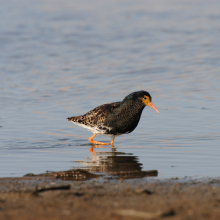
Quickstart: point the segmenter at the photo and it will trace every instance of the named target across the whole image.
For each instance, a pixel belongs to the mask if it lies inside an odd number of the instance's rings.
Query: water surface
[[[103,163],[112,151],[111,148],[94,148],[95,156],[90,150],[91,146],[88,141],[90,132],[67,121],[67,117],[83,114],[97,106],[106,103],[120,101],[131,92],[145,90],[151,94],[154,104],[160,111],[160,115],[148,107],[144,109],[139,125],[131,134],[120,136],[115,139],[115,152],[122,153],[114,155],[118,161],[125,156],[132,158],[132,163],[122,162],[113,169],[158,170],[158,178],[169,177],[219,177],[220,159],[220,106],[219,96],[220,70],[220,43],[219,39],[220,29],[220,1],[214,1],[146,1],[142,0],[132,1],[128,0],[118,1],[63,1],[59,0],[39,1],[3,1],[0,10],[1,15],[0,44],[1,49],[0,58],[0,110],[0,177],[20,176],[29,173],[40,173],[48,171],[68,170],[73,168],[86,167],[103,167],[102,172],[108,172]],[[108,137],[98,136],[94,139],[101,141],[109,141]]]

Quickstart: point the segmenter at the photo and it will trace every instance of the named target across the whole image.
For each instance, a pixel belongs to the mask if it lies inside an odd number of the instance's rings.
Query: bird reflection
[[[102,177],[109,179],[122,179],[141,178],[149,176],[157,176],[158,174],[157,170],[152,170],[142,171],[142,164],[138,162],[138,157],[133,155],[132,153],[118,152],[116,148],[113,145],[112,148],[106,147],[102,145],[95,145],[89,148],[90,157],[89,155],[86,160],[80,161],[72,161],[78,163],[84,165],[83,167],[79,167],[71,169],[72,170],[53,172],[48,172],[41,174],[33,175],[35,174],[27,174],[26,176],[30,175],[33,176],[50,176],[58,178],[62,180],[70,180],[79,181]]]
[[[103,172],[108,174],[115,178],[121,178],[125,179],[136,178],[140,178],[150,176],[157,176],[157,170],[143,171],[142,170],[142,164],[138,162],[138,157],[133,155],[132,153],[118,152],[116,147],[108,148],[110,147],[105,147],[102,145],[96,145],[89,148],[90,156],[87,157],[87,160],[83,161],[73,161],[79,163],[85,166],[86,167],[80,167],[81,170],[85,170],[89,172],[96,173],[103,173]]]

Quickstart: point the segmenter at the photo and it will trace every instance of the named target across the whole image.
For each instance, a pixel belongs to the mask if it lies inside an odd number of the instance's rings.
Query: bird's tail
[[[75,118],[77,117],[68,117],[67,120],[70,121],[75,121]]]

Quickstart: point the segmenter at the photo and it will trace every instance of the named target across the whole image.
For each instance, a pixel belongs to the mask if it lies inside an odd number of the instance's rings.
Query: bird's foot
[[[111,145],[111,143],[105,143],[97,141],[92,140],[88,140],[93,144],[98,145]]]
[[[105,143],[97,141],[94,141],[93,139],[97,134],[96,133],[94,134],[87,140],[91,143],[97,145],[111,145],[113,144],[112,140],[111,143]]]

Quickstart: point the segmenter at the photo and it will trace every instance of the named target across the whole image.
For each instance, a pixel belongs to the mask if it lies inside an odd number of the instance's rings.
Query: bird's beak
[[[154,106],[152,102],[149,102],[147,105],[152,108],[157,112],[160,114],[159,110]]]

